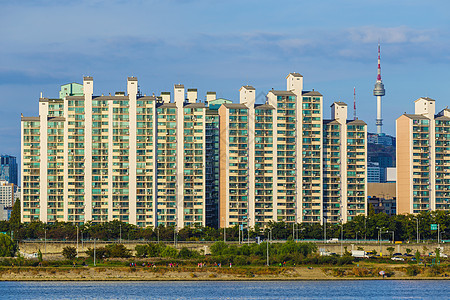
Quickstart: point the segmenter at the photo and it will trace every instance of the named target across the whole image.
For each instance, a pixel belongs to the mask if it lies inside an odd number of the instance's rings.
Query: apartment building
[[[119,220],[143,227],[163,225],[182,227],[197,224],[201,225],[214,224],[215,220],[207,220],[206,209],[217,219],[218,189],[218,176],[208,176],[215,174],[218,167],[218,115],[217,108],[210,109],[207,104],[198,101],[196,89],[188,89],[186,94],[183,84],[174,85],[173,102],[169,92],[161,93],[159,97],[140,95],[137,78],[129,77],[127,81],[127,93],[121,92],[106,96],[93,96],[93,77],[83,77],[83,95],[64,95],[63,99],[39,98],[39,117],[22,117],[22,221],[27,222],[38,220],[45,222],[65,221],[80,224],[87,221],[100,222]],[[214,103],[215,93],[211,92],[208,97],[208,102]]]
[[[13,205],[15,201],[14,196],[15,187],[13,183],[10,183],[6,181],[0,181],[0,204],[1,206],[11,208]]]
[[[365,215],[367,212],[367,142],[367,124],[360,120],[347,120],[347,105],[342,102],[334,102],[331,106],[331,120],[324,120],[323,153],[323,193],[324,197],[323,202],[324,215],[329,223],[338,223],[350,221],[357,215]]]
[[[397,212],[401,214],[410,213],[419,213],[423,211],[438,210],[450,210],[450,111],[447,107],[435,115],[436,107],[435,100],[425,97],[415,100],[415,114],[404,114],[396,120],[397,150],[397,184],[396,188],[397,198]]]
[[[158,96],[140,95],[137,78],[127,78],[127,91],[108,95],[94,96],[93,77],[83,77],[82,94],[78,85],[63,86],[60,99],[39,98],[39,117],[22,117],[22,221],[27,222],[38,220],[45,222],[65,221],[79,224],[90,221],[95,223],[116,220],[135,224],[141,227],[162,225],[182,227],[195,225],[228,227],[237,225],[265,227],[271,222],[301,223],[342,222],[347,222],[355,216],[366,212],[367,167],[366,124],[358,120],[348,121],[346,104],[338,101],[332,105],[332,119],[323,120],[323,97],[318,91],[303,91],[303,75],[291,72],[286,78],[287,90],[269,90],[266,103],[256,103],[256,88],[247,85],[241,87],[239,104],[217,97],[214,92],[207,92],[205,101],[199,101],[197,90],[175,83],[173,92],[163,92]]]
[[[297,73],[292,73],[287,76],[287,91],[270,90],[265,104],[255,104],[255,88],[246,85],[240,88],[240,104],[224,104],[219,108],[220,133],[220,227],[228,227],[236,225],[265,227],[271,222],[301,223],[299,222],[316,223],[323,222],[326,217],[332,223],[347,222],[355,216],[366,213],[367,181],[367,149],[366,142],[367,132],[366,123],[359,120],[347,121],[347,109],[345,103],[339,102],[332,105],[332,120],[322,120],[323,95],[316,91],[303,91],[303,76]]]

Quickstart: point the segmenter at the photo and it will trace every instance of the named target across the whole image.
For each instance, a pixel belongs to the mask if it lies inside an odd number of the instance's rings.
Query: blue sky
[[[324,116],[329,117],[329,107],[333,101],[345,101],[352,107],[354,85],[357,92],[358,117],[369,124],[369,131],[375,131],[376,103],[372,92],[376,77],[377,41],[382,40],[382,77],[387,92],[383,100],[384,132],[395,135],[395,119],[405,112],[413,113],[413,100],[424,95],[436,99],[438,110],[449,105],[450,84],[450,2],[429,0],[365,1],[348,0],[310,1],[296,0],[274,1],[257,0],[243,1],[184,0],[146,1],[142,0],[38,1],[25,0],[13,1],[0,0],[0,152],[20,156],[20,114],[38,116],[38,96],[42,91],[46,97],[57,97],[60,85],[70,82],[81,82],[83,74],[94,76],[94,94],[107,94],[125,90],[127,76],[137,76],[142,92],[148,94],[172,91],[174,83],[182,83],[188,88],[199,88],[199,98],[204,98],[207,91],[216,91],[218,96],[237,101],[239,87],[245,84],[254,85],[261,100],[270,89],[285,89],[285,76],[290,72],[298,72],[304,75],[305,90],[316,89],[324,95]]]

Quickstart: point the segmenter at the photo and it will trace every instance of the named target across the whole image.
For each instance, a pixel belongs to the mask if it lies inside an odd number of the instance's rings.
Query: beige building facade
[[[206,180],[206,156],[211,164],[208,171],[218,166],[217,141],[210,137],[218,128],[218,111],[208,109],[207,104],[198,101],[196,89],[188,89],[187,94],[183,85],[174,85],[173,100],[169,92],[161,93],[160,97],[139,95],[137,78],[129,77],[127,81],[127,91],[105,96],[93,96],[93,77],[83,77],[83,96],[66,96],[62,99],[39,98],[39,117],[22,117],[21,135],[22,147],[22,222],[29,222],[39,220],[45,222],[65,221],[80,224],[89,221],[96,223],[117,220],[137,225],[141,227],[162,225],[182,227],[194,225],[208,225],[205,207],[209,206],[210,215],[217,217],[218,212],[214,212],[217,206],[218,180]],[[215,93],[209,93],[209,101],[215,100]]]
[[[80,224],[90,221],[96,223],[117,220],[143,227],[152,226],[175,226],[179,228],[195,225],[229,227],[237,225],[266,227],[270,222],[303,223],[344,223],[367,211],[367,131],[366,124],[359,120],[347,120],[347,108],[344,102],[334,102],[331,119],[323,120],[323,97],[318,91],[303,91],[303,75],[291,72],[286,78],[287,90],[269,90],[265,103],[256,104],[256,88],[246,85],[239,90],[239,103],[217,98],[215,92],[207,92],[205,101],[198,100],[197,89],[187,89],[181,84],[175,84],[173,92],[163,92],[158,96],[140,95],[137,78],[127,78],[127,91],[108,95],[94,96],[93,77],[83,77],[83,94],[65,95],[63,99],[39,98],[39,117],[22,117],[21,137],[22,147],[22,221],[69,222]]]
[[[436,114],[435,100],[423,96],[415,101],[415,114],[404,114],[396,120],[397,150],[397,213],[402,214],[411,213],[415,214],[423,211],[450,210],[450,110],[446,108]]]
[[[266,227],[270,222],[303,223],[344,223],[356,216],[367,213],[367,124],[359,120],[348,121],[346,103],[339,102],[332,104],[332,120],[323,120],[323,96],[317,91],[303,91],[303,76],[297,73],[291,73],[286,77],[287,91],[273,90],[268,92],[265,104],[255,104],[255,89],[249,85],[240,88],[240,104],[225,104],[219,109],[220,131],[220,227],[229,227],[237,225]]]

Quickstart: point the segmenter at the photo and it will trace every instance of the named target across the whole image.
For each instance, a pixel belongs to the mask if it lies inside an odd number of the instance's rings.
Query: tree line
[[[374,214],[371,208],[368,216],[357,216],[343,225],[327,223],[326,228],[318,223],[304,223],[294,224],[283,222],[271,222],[267,228],[253,227],[248,229],[245,225],[240,233],[239,225],[225,229],[225,240],[230,241],[247,240],[249,235],[251,242],[258,237],[262,240],[268,239],[277,240],[299,239],[310,240],[324,240],[326,231],[326,238],[341,238],[355,240],[378,240],[380,233],[383,240],[392,240],[392,233],[396,241],[417,241],[417,226],[420,240],[437,240],[437,230],[431,230],[431,224],[439,224],[441,234],[440,238],[444,240],[450,240],[450,212],[444,211],[423,212],[415,215],[399,215],[389,216],[384,213]],[[69,240],[73,241],[77,239],[90,240],[94,239],[103,240],[115,240],[120,242],[130,240],[159,241],[172,241],[176,239],[180,241],[217,241],[224,240],[224,229],[198,226],[194,226],[177,229],[172,226],[164,226],[141,228],[134,225],[115,220],[110,222],[100,223],[87,222],[79,225],[68,222],[45,223],[38,221],[27,223],[20,223],[20,202],[16,201],[9,221],[0,221],[0,232],[5,232],[15,240],[39,239],[56,240]]]

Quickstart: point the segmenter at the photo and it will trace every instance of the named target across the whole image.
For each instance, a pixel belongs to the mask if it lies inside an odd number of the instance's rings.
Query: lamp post
[[[381,252],[381,233],[382,229],[385,229],[383,228],[377,227],[377,228],[379,231],[378,237],[379,241],[379,245],[380,257],[382,253]]]
[[[177,218],[175,218],[174,231],[174,246],[176,249],[177,245],[177,241],[176,237],[177,229],[176,222],[177,224]]]
[[[121,231],[122,225],[123,224],[120,224],[120,228],[119,239],[119,245],[121,242],[121,237],[122,229]]]
[[[250,225],[249,225],[251,218],[248,218],[247,221],[248,237],[247,245],[249,246],[250,240]]]
[[[224,237],[224,243],[226,243],[226,226],[224,217],[222,217],[222,219],[224,222],[223,221],[224,226],[223,230],[224,229],[223,235]]]
[[[46,256],[46,228],[44,225],[44,253]]]
[[[94,237],[94,268],[96,265],[96,240]]]
[[[341,223],[338,225],[341,226],[341,256],[343,256],[343,226],[342,221],[341,219]]]
[[[271,242],[272,234],[272,228],[270,228],[270,233],[268,237],[267,238],[267,266],[269,266],[269,242]]]
[[[358,233],[360,233],[360,231],[356,231],[356,243],[358,243]]]
[[[417,240],[416,238],[417,243],[419,243],[419,219],[416,217],[412,218],[416,220],[416,225],[417,225],[416,229],[416,233],[417,237],[416,236]]]
[[[76,256],[78,259],[78,232],[79,228],[77,223],[76,227],[77,231],[76,234],[77,232],[77,237],[76,248],[77,252]]]
[[[327,219],[324,215],[323,219],[324,227],[324,243],[326,243],[326,219]]]

